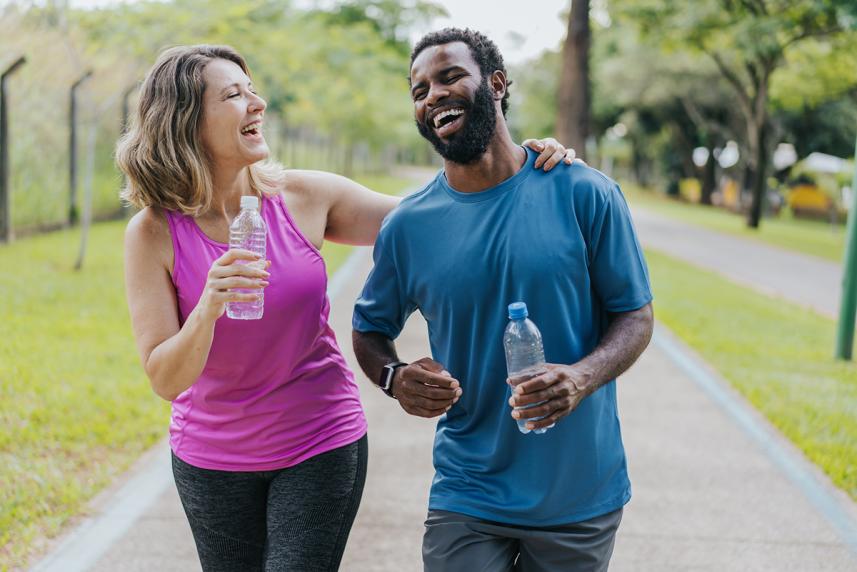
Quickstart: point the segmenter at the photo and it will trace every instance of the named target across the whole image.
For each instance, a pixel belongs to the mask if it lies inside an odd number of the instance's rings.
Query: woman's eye
[[[228,94],[228,98],[232,98],[237,97],[241,94],[239,93],[234,93],[229,95]]]

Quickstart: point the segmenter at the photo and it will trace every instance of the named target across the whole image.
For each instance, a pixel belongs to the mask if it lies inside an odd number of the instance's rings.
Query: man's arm
[[[539,406],[511,412],[513,417],[523,419],[546,417],[540,420],[528,423],[529,429],[537,429],[549,426],[575,409],[580,402],[605,384],[623,373],[636,361],[650,341],[654,324],[652,306],[648,304],[638,310],[622,313],[611,314],[611,321],[605,334],[598,346],[588,355],[577,363],[569,365],[546,364],[547,372],[517,385],[509,402],[512,407],[520,407],[535,403],[546,402]]]
[[[450,376],[443,366],[430,358],[426,357],[410,364],[396,369],[392,384],[392,393],[404,410],[410,414],[429,418],[439,416],[448,410],[459,398],[462,393],[459,382]],[[354,351],[359,364],[371,382],[377,383],[385,365],[399,360],[394,343],[391,339],[378,332],[362,332],[354,330],[352,335]]]

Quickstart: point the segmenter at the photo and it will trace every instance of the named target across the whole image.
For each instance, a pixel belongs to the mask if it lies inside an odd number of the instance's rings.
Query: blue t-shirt
[[[630,500],[630,487],[617,413],[615,383],[611,381],[589,397],[545,434],[521,434],[512,418],[502,342],[509,302],[526,301],[530,317],[542,331],[547,362],[572,365],[593,351],[606,330],[608,312],[626,312],[644,307],[651,299],[647,269],[625,201],[616,183],[592,168],[580,165],[560,166],[547,173],[532,167],[536,154],[528,150],[527,165],[501,184],[478,193],[459,193],[450,187],[442,170],[425,189],[404,199],[384,221],[374,251],[374,267],[355,306],[353,326],[357,331],[377,331],[395,340],[411,312],[419,309],[428,325],[432,356],[462,383],[463,396],[438,422],[434,447],[435,474],[428,508],[456,512],[498,522],[537,527],[578,522],[616,510]]]

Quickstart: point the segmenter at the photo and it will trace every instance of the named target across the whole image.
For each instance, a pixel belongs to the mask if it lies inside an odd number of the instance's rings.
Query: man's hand
[[[590,376],[573,365],[546,364],[542,367],[547,371],[525,381],[507,380],[513,387],[512,396],[508,403],[514,408],[540,403],[538,406],[512,411],[512,417],[516,419],[531,419],[543,417],[545,419],[535,420],[527,423],[527,428],[533,430],[548,427],[575,409],[578,405],[591,391]]]
[[[462,393],[459,382],[450,376],[443,366],[430,358],[426,357],[397,369],[392,382],[392,391],[394,396],[399,402],[402,408],[409,414],[428,418],[437,417],[450,409],[453,404],[457,402]]]

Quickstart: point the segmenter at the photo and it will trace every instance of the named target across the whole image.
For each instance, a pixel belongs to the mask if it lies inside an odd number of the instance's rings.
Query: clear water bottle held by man
[[[526,304],[522,302],[516,302],[508,305],[508,312],[509,322],[505,330],[503,339],[509,383],[512,390],[519,384],[546,371],[544,367],[545,361],[542,339],[540,332],[535,324],[528,317],[528,312]],[[526,427],[527,423],[543,418],[520,419],[516,421],[521,432],[525,434],[532,432]],[[532,431],[537,434],[542,434],[555,425],[550,426]],[[515,409],[521,410],[540,405],[542,402],[521,407]]]
[[[266,226],[259,212],[259,198],[252,196],[242,196],[241,201],[241,211],[230,226],[230,249],[244,249],[260,255],[260,262],[249,262],[249,264],[257,264],[264,268],[266,257]],[[235,289],[235,291],[246,293],[259,293],[259,300],[244,302],[231,302],[227,303],[226,313],[229,318],[246,320],[259,319],[263,316],[264,306],[264,295],[261,290],[247,289]]]

